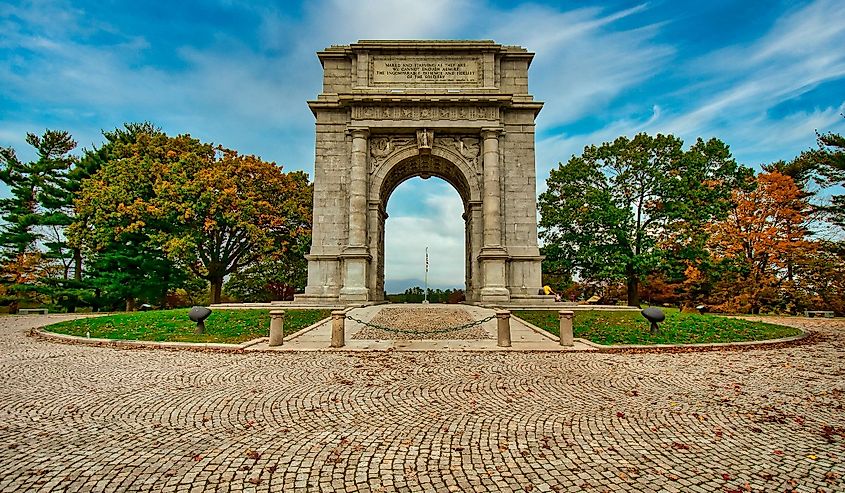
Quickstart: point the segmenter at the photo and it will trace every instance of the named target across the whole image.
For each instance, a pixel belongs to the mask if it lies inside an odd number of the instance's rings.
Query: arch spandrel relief
[[[441,136],[435,133],[433,139],[432,149],[438,148],[451,151],[470,167],[480,173],[481,138],[477,135],[449,135]],[[408,135],[378,135],[371,138],[369,143],[370,153],[370,173],[374,173],[383,163],[391,157],[401,152],[415,147],[419,148],[419,139]]]

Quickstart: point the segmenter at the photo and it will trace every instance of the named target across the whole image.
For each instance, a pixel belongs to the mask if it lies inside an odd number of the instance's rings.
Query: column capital
[[[369,127],[348,126],[347,130],[347,134],[355,138],[368,138],[370,131]]]
[[[480,133],[482,138],[485,139],[497,138],[499,135],[504,133],[504,129],[501,127],[486,127],[481,129]]]

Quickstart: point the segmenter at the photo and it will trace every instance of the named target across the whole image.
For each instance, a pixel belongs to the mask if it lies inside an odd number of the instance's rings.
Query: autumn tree
[[[185,278],[174,273],[174,269],[188,270],[211,283],[211,303],[219,303],[224,278],[259,261],[267,261],[296,244],[299,237],[310,234],[311,188],[303,172],[283,173],[279,167],[253,156],[241,156],[234,151],[206,144],[186,135],[170,137],[156,129],[133,130],[131,138],[118,138],[96,172],[84,185],[77,204],[80,221],[73,230],[75,236],[92,248],[98,259],[93,265],[100,279],[109,279],[108,288],[115,291],[123,284],[127,302],[139,297],[162,296]]]
[[[845,313],[845,242],[818,241],[812,255],[807,256],[802,266],[803,287],[806,289],[809,301],[814,309],[822,308],[834,311],[841,315]]]
[[[170,137],[149,124],[127,126],[105,135],[108,141],[104,148],[87,153],[85,159],[92,160],[91,169],[97,169],[88,179],[83,180],[76,202],[76,220],[68,229],[69,240],[84,247],[89,256],[89,273],[91,285],[99,294],[93,302],[98,305],[113,305],[118,300],[124,300],[127,310],[133,309],[137,300],[161,303],[168,291],[180,285],[185,277],[183,272],[154,239],[163,229],[170,228],[153,204],[159,184],[166,181],[171,168],[185,167],[200,168],[200,162],[213,160],[214,148],[188,136]]]
[[[241,155],[231,150],[220,148],[212,159],[169,167],[167,176],[155,186],[155,198],[149,204],[159,222],[166,225],[154,237],[171,257],[188,266],[196,275],[209,281],[212,303],[220,302],[224,277],[264,261],[266,267],[284,259],[287,253],[295,250],[299,239],[310,235],[312,194],[307,175],[302,172],[283,173],[280,167],[249,155]],[[278,271],[276,277],[282,280],[284,271]]]
[[[696,143],[688,150],[666,174],[664,197],[659,207],[664,216],[657,243],[660,254],[660,262],[657,274],[665,283],[663,288],[674,292],[676,299],[683,308],[690,309],[702,302],[709,292],[714,272],[717,268],[707,247],[709,237],[708,226],[714,222],[725,218],[730,209],[733,190],[750,189],[749,180],[753,175],[753,171],[736,163],[727,145],[718,139],[697,139]]]
[[[734,161],[726,145],[717,139],[706,141],[699,139],[689,151],[683,151],[683,141],[673,136],[639,134],[632,139],[622,137],[599,146],[587,146],[581,156],[574,156],[566,163],[551,171],[547,190],[539,198],[541,237],[544,241],[544,272],[577,274],[583,280],[603,281],[624,280],[627,286],[628,305],[639,305],[639,285],[644,276],[658,268],[666,255],[694,257],[703,251],[702,225],[724,214],[733,183],[748,172]]]
[[[723,301],[721,308],[726,311],[748,311],[756,313],[779,297],[793,273],[789,272],[788,266],[802,260],[812,253],[814,246],[808,239],[807,216],[810,207],[808,201],[792,178],[777,171],[759,174],[756,178],[753,189],[738,189],[733,192],[732,206],[726,218],[711,225],[709,229],[712,235],[708,246],[715,257],[720,259],[724,273],[722,281]]]
[[[285,258],[266,260],[261,260],[249,267],[232,275],[225,284],[225,293],[241,302],[265,302],[277,300],[294,300],[294,294],[303,290],[307,280],[307,262],[301,254],[295,255],[286,255]]]

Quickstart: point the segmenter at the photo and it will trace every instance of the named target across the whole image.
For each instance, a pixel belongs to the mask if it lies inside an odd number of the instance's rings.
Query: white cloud
[[[681,60],[673,67],[691,82],[667,95],[669,103],[658,107],[662,95],[654,94],[643,102],[652,106],[651,115],[641,115],[643,105],[625,105],[606,113],[612,119],[601,127],[586,133],[557,134],[538,140],[538,190],[544,190],[549,168],[573,154],[580,154],[584,146],[612,140],[621,135],[631,136],[639,132],[675,134],[691,144],[696,137],[716,137],[724,140],[743,164],[755,165],[779,159],[789,159],[815,144],[815,130],[841,132],[845,127],[841,114],[845,108],[845,98],[840,94],[823,106],[809,109],[803,103],[790,106],[789,102],[816,89],[823,83],[842,79],[845,74],[845,51],[834,47],[845,46],[845,10],[837,8],[837,1],[819,0],[784,13],[763,36],[752,42],[716,50],[685,62]]]
[[[462,200],[451,186],[438,179],[427,180],[413,179],[404,183],[394,192],[388,205],[389,216],[385,226],[385,280],[424,279],[425,247],[429,247],[430,268],[429,281],[430,286],[463,287],[465,276],[465,239]],[[402,201],[400,211],[395,212],[396,201]]]

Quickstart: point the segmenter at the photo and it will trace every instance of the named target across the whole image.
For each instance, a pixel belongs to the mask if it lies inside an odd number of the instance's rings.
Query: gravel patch
[[[417,308],[393,307],[387,307],[382,309],[369,321],[374,324],[406,331],[412,331],[416,333],[408,333],[389,331],[366,326],[351,336],[355,339],[384,339],[407,340],[416,339],[454,340],[457,339],[464,340],[493,339],[492,335],[479,325],[464,329],[442,333],[443,329],[469,323],[475,320],[466,309],[457,307]]]

